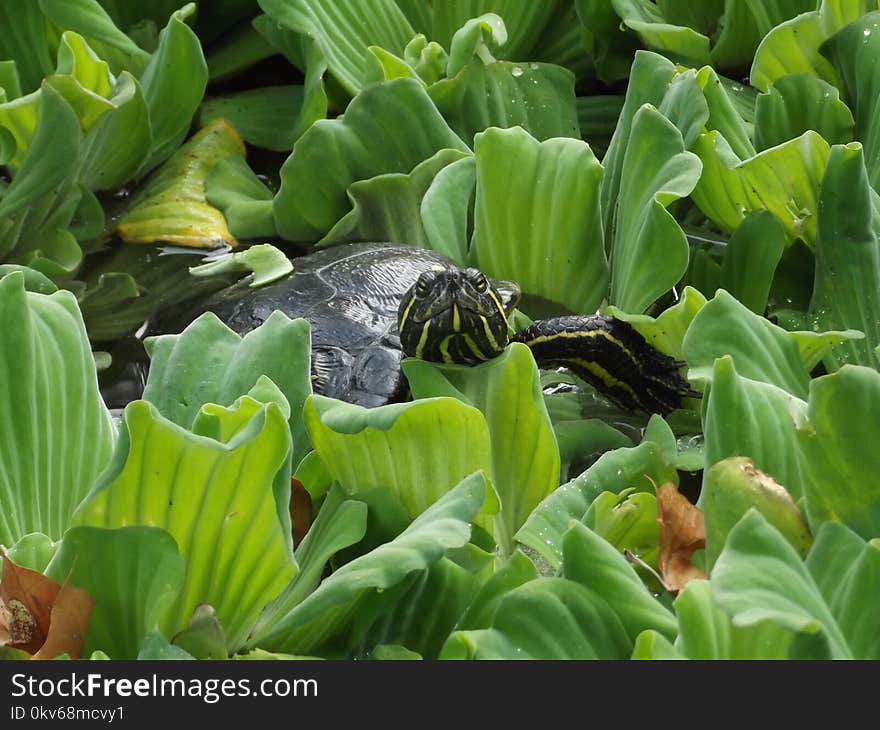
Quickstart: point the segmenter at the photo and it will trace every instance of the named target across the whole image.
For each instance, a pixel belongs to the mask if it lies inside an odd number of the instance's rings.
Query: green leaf
[[[502,599],[490,629],[453,632],[439,658],[480,659],[621,659],[630,657],[632,645],[620,620],[606,601],[591,589],[565,578],[538,578],[516,588]]]
[[[245,151],[243,143],[235,130],[223,120],[216,120],[200,130],[141,186],[117,221],[115,231],[126,243],[150,243],[161,241],[190,247],[213,248],[223,245],[236,245],[236,240],[229,231],[223,214],[206,201],[206,184],[210,168],[219,160],[233,155],[244,156]]]
[[[41,81],[55,69],[55,49],[51,47],[46,27],[46,20],[38,3],[31,0],[19,0],[15,2],[7,2],[0,5],[0,23],[5,30],[0,39],[0,58],[14,60],[22,91],[30,92],[40,87]]]
[[[405,359],[403,369],[415,398],[451,396],[482,411],[487,423],[492,454],[490,476],[501,503],[501,511],[495,521],[494,537],[505,553],[511,552],[513,536],[536,506],[558,486],[560,461],[559,452],[540,386],[539,372],[529,349],[520,343],[513,343],[498,357],[474,367],[436,364],[416,359]],[[521,449],[520,444],[530,444],[530,449]]]
[[[839,345],[824,357],[824,365],[831,372],[846,363],[876,367],[880,364],[875,352],[880,340],[880,239],[875,221],[877,214],[874,191],[870,188],[861,145],[853,143],[832,148],[820,195],[819,233],[816,248],[816,269],[813,295],[807,317],[815,330],[856,328],[865,334],[864,339],[853,339]]]
[[[678,628],[676,618],[651,594],[633,568],[618,550],[601,537],[584,525],[576,523],[564,534],[562,573],[564,577],[573,580],[594,591],[606,601],[619,618],[632,643],[642,630],[653,629],[669,639],[675,638]]]
[[[436,398],[369,409],[313,394],[306,402],[303,415],[313,445],[334,479],[351,496],[378,486],[390,490],[400,501],[411,518],[419,515],[468,475],[478,470],[490,470],[490,438],[485,419],[477,409],[452,398]],[[432,444],[432,449],[425,449],[425,443]]]
[[[639,491],[653,491],[653,483],[659,485],[669,481],[678,484],[678,477],[675,468],[667,463],[659,447],[652,443],[646,442],[634,448],[624,448],[605,453],[588,469],[575,479],[559,487],[535,509],[514,537],[518,542],[533,549],[556,569],[562,564],[563,552],[563,536],[573,522],[583,520],[592,502],[603,492],[619,493],[633,487]]]
[[[832,659],[853,658],[852,651],[811,575],[795,551],[776,529],[756,510],[750,510],[729,534],[725,547],[714,567],[711,583],[712,597],[732,618],[735,626],[747,627],[769,620],[794,632],[819,635],[827,641]]]
[[[429,95],[455,132],[469,144],[476,134],[491,127],[505,128],[520,127],[541,141],[556,137],[579,137],[573,74],[568,70],[552,64],[522,63],[498,61],[487,64],[478,58],[473,58],[458,73],[431,85],[428,90]]]
[[[809,383],[809,375],[802,360],[795,336],[749,310],[726,291],[720,289],[715,297],[706,304],[695,317],[685,336],[683,347],[684,356],[691,367],[688,377],[706,382],[711,381],[713,368],[717,358],[729,355],[735,364],[737,371],[747,378],[775,385],[798,397],[805,398]]]
[[[793,74],[776,80],[765,93],[758,96],[756,107],[755,132],[755,146],[760,150],[769,149],[799,136],[808,130],[815,130],[830,144],[846,143],[854,138],[854,118],[848,106],[841,100],[838,89],[827,82],[807,74]]]
[[[364,537],[367,527],[367,505],[363,502],[345,499],[344,493],[338,485],[334,485],[322,503],[315,520],[294,554],[300,569],[285,589],[263,612],[253,631],[257,634],[266,626],[289,612],[316,589],[328,561],[338,552],[358,542]]]
[[[302,419],[302,407],[311,390],[309,324],[304,320],[291,320],[280,312],[275,312],[258,328],[241,337],[228,328],[213,314],[202,315],[179,335],[164,335],[148,339],[145,343],[151,362],[143,397],[155,405],[162,415],[183,428],[191,428],[197,415],[207,402],[227,406],[252,389],[265,376],[280,390],[289,406],[289,422],[293,440],[293,459],[296,464],[309,449],[308,439]]]
[[[386,173],[409,173],[419,163],[443,149],[454,149],[467,152],[468,148],[447,125],[418,81],[401,78],[368,87],[353,100],[340,119],[318,121],[309,128],[281,169],[281,187],[274,201],[276,224],[280,234],[288,240],[313,240],[327,233],[351,208],[346,193],[352,183]],[[395,134],[387,134],[386,129],[396,129]]]
[[[816,537],[816,541],[807,559],[807,566],[832,611],[856,658],[861,659],[877,659],[880,655],[879,627],[876,612],[864,609],[872,604],[879,588],[878,581],[880,574],[880,545],[876,539],[867,543],[845,526],[834,522],[823,524]]]
[[[792,632],[773,620],[760,621],[740,626],[713,600],[710,583],[704,580],[694,580],[689,582],[673,604],[679,622],[679,634],[675,641],[675,650],[689,659],[702,660],[730,659],[734,660],[773,659],[777,660],[789,658],[789,649],[794,637]]]
[[[201,411],[200,433],[187,431],[162,417],[153,405],[137,400],[125,409],[118,446],[112,462],[75,514],[74,524],[107,527],[145,524],[164,528],[176,541],[187,568],[182,591],[160,622],[160,628],[167,637],[183,629],[199,604],[212,604],[226,633],[230,654],[240,648],[263,607],[282,590],[298,569],[290,550],[289,520],[280,520],[278,503],[289,498],[290,436],[284,415],[276,404],[263,405],[245,395],[229,409],[207,404]],[[288,485],[287,496],[275,492],[279,478]]]
[[[722,549],[727,536],[732,528],[749,509],[755,508],[778,530],[802,557],[806,556],[812,542],[812,536],[803,516],[788,492],[770,476],[758,470],[747,457],[730,457],[712,465],[705,475],[699,501],[705,517],[707,566],[711,569]]]
[[[277,22],[289,29],[314,38],[326,59],[329,70],[346,91],[354,97],[361,89],[362,71],[368,46],[376,45],[402,57],[405,46],[415,34],[406,17],[393,0],[343,0],[333,3],[332,8],[319,0],[260,0],[260,7]]]
[[[873,478],[880,456],[875,449],[873,435],[880,407],[880,375],[875,370],[858,366],[846,365],[835,373],[812,381],[806,422],[799,425],[797,437],[808,478],[804,495],[808,520],[814,534],[825,521],[841,522],[866,540],[880,535],[880,484]]]
[[[256,244],[240,252],[228,254],[189,269],[190,273],[195,276],[211,276],[233,272],[244,271],[251,271],[254,275],[249,287],[257,288],[278,280],[290,274],[294,269],[292,261],[281,251],[270,244]]]
[[[633,30],[647,47],[661,52],[675,60],[690,65],[704,65],[710,63],[709,48],[709,38],[692,28],[673,24],[666,22],[657,5],[647,0],[611,0],[613,6],[625,26]]]
[[[361,602],[376,591],[392,588],[416,571],[423,570],[440,560],[449,549],[464,546],[470,538],[470,522],[479,511],[486,498],[488,485],[482,474],[472,474],[450,490],[414,520],[398,537],[347,563],[326,578],[312,594],[293,609],[251,636],[248,643],[277,651],[304,653],[319,647],[345,630]]]
[[[16,565],[43,573],[57,550],[59,543],[51,540],[48,536],[41,533],[31,533],[24,536],[6,550],[7,555]]]
[[[464,265],[467,261],[469,243],[468,226],[472,215],[476,185],[476,161],[472,155],[451,163],[438,172],[423,196],[420,209],[422,224],[429,248],[447,256],[460,265]]]
[[[606,242],[610,246],[619,197],[625,156],[632,131],[632,125],[637,112],[647,103],[659,108],[677,72],[675,65],[661,55],[646,51],[637,51],[630,71],[625,100],[616,128],[603,161],[605,172],[601,186],[600,199]],[[606,2],[600,4],[610,10]],[[616,15],[612,11],[611,16],[616,19]]]
[[[684,148],[681,132],[655,108],[645,105],[635,114],[624,160],[614,236],[611,251],[611,302],[622,310],[640,313],[678,282],[687,267],[688,247],[685,235],[676,220],[666,209],[670,203],[691,193],[700,176],[701,162]]]
[[[185,566],[174,539],[164,530],[153,527],[131,526],[111,530],[94,527],[74,527],[67,531],[46,571],[48,576],[60,583],[69,580],[71,584],[88,592],[95,602],[84,647],[84,654],[100,649],[114,659],[136,659],[144,637],[157,628],[177,597],[184,583]]]
[[[806,73],[824,80],[833,85],[838,85],[838,78],[833,66],[820,52],[822,44],[839,30],[878,7],[877,0],[821,0],[818,10],[800,15],[780,24],[765,35],[755,54],[750,77],[751,85],[766,92],[772,83],[785,76],[798,73]]]
[[[179,647],[197,659],[209,659],[220,660],[228,658],[225,633],[217,618],[213,608],[206,603],[196,608],[187,628],[177,634],[173,638],[173,645]]]
[[[725,356],[715,362],[704,415],[705,453],[706,468],[730,456],[748,456],[759,470],[773,476],[797,501],[803,494],[808,476],[796,447],[796,423],[802,419],[806,406],[804,402],[778,387],[739,376],[731,357]]]
[[[410,173],[385,173],[366,180],[354,182],[348,189],[348,196],[353,206],[352,210],[337,222],[324,238],[317,243],[318,248],[345,242],[368,241],[386,241],[423,247],[427,247],[428,241],[422,225],[421,206],[425,194],[435,178],[446,166],[471,156],[459,150],[446,149],[439,151],[431,157],[415,166]]]
[[[828,143],[814,131],[809,130],[799,137],[764,151],[744,161],[735,156],[716,131],[701,134],[693,149],[703,162],[703,173],[691,196],[703,213],[724,230],[733,232],[750,212],[763,208],[774,214],[783,225],[790,241],[801,237],[810,248],[816,243],[818,196],[830,150]]]
[[[23,278],[23,283],[26,290],[31,292],[48,295],[58,291],[58,287],[47,277],[34,269],[27,266],[12,264],[0,264],[0,279],[8,275],[15,273],[21,273]]]
[[[537,572],[534,563],[519,550],[515,550],[507,561],[495,570],[482,586],[455,627],[459,630],[472,630],[490,628],[498,606],[508,592],[536,578]]]
[[[168,159],[185,137],[204,94],[208,75],[207,67],[198,38],[184,21],[195,11],[195,5],[190,3],[171,15],[165,28],[160,32],[158,49],[151,57],[140,78],[148,108],[153,139],[150,155],[140,169],[141,176]]]
[[[659,538],[658,511],[656,497],[652,494],[645,492],[634,492],[631,487],[619,493],[603,492],[595,498],[582,519],[584,524],[592,531],[620,553],[629,550],[651,566],[657,566]]]
[[[593,312],[606,294],[608,272],[602,240],[599,195],[602,168],[586,144],[577,140],[557,139],[539,142],[521,129],[490,129],[477,135],[475,142],[477,177],[475,228],[470,258],[473,264],[489,275],[517,281],[524,291],[556,301],[577,312]],[[553,242],[554,257],[543,255],[549,240]]]
[[[760,209],[749,214],[736,229],[728,242],[721,268],[720,285],[754,313],[762,315],[766,308],[775,273],[787,244],[786,232],[778,219],[768,211]]]
[[[706,124],[706,129],[719,131],[736,155],[742,159],[749,158],[755,154],[752,138],[754,130],[754,110],[755,102],[753,96],[747,96],[747,87],[720,76],[711,67],[707,66],[698,71],[695,78],[705,98],[709,114]]]
[[[115,435],[112,422],[99,394],[95,366],[86,332],[73,294],[62,290],[48,296],[25,291],[22,274],[14,273],[0,280],[0,445],[0,544],[11,545],[28,533],[40,532],[57,541],[70,524],[72,513],[110,459]]]
[[[218,161],[210,168],[205,184],[205,197],[208,204],[220,210],[225,218],[229,229],[237,239],[250,239],[268,237],[277,238],[273,209],[273,193],[259,179],[242,156],[236,154]]]
[[[290,151],[296,140],[294,136],[296,129],[290,122],[296,119],[302,107],[304,91],[302,86],[270,86],[250,89],[222,96],[210,97],[202,103],[199,113],[199,122],[202,127],[212,120],[222,118],[229,122],[247,143],[266,149],[277,151]]]

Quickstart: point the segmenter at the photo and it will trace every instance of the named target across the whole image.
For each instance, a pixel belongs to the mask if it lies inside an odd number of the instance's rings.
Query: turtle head
[[[519,300],[519,288],[511,282],[493,282],[477,269],[448,266],[434,268],[423,272],[401,300],[398,315],[398,321],[402,349],[405,355],[436,362],[471,364],[487,360],[500,354],[508,342],[508,329],[507,316]]]

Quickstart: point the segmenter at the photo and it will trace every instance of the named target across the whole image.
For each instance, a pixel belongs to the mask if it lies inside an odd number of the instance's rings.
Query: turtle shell
[[[407,246],[377,243],[360,243],[336,246],[293,260],[295,270],[289,277],[256,289],[250,288],[246,279],[177,311],[165,311],[149,328],[148,335],[178,333],[204,312],[211,311],[238,334],[243,335],[261,325],[277,309],[291,318],[306,318],[311,326],[313,388],[314,392],[369,407],[404,399],[408,391],[400,366],[402,357],[397,325],[398,307],[402,297],[423,272],[438,265],[447,266],[451,261],[433,251]]]

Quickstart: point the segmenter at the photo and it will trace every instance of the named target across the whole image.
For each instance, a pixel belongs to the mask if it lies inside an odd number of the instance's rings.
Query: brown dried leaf
[[[707,577],[705,573],[692,563],[691,559],[694,552],[705,547],[705,534],[704,516],[701,510],[692,504],[681,494],[673,483],[667,482],[656,490],[658,504],[660,529],[659,548],[659,566],[665,587],[674,594],[678,594],[690,580]]]
[[[302,482],[295,478],[291,478],[291,492],[289,506],[294,547],[298,546],[310,528],[313,516],[313,507],[311,497]]]
[[[61,587],[54,581],[40,573],[17,565],[9,559],[7,554],[3,551],[3,571],[0,583],[0,603],[4,610],[0,618],[0,639],[4,630],[2,626],[5,622],[5,632],[8,636],[8,645],[24,650],[32,654],[38,651],[45,641],[50,628],[52,607],[56,600]]]
[[[51,622],[46,640],[40,649],[33,655],[32,659],[51,659],[66,653],[72,659],[80,658],[94,604],[94,600],[87,591],[71,586],[68,582],[64,582],[51,609]]]

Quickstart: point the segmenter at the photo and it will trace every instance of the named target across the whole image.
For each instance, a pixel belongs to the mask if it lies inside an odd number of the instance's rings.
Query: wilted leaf
[[[39,650],[46,640],[49,631],[52,607],[59,593],[60,586],[42,574],[15,564],[3,551],[3,572],[0,584],[0,609],[6,612],[0,614],[0,644],[10,645],[33,654]]]
[[[50,659],[66,654],[72,659],[80,658],[95,601],[87,591],[73,586],[66,581],[61,587],[51,608],[50,623],[45,642],[33,656],[33,659]]]
[[[660,534],[659,566],[666,588],[677,595],[691,579],[707,577],[704,572],[692,563],[691,559],[694,552],[705,547],[705,530],[703,513],[683,496],[672,483],[666,483],[657,489],[657,499],[659,512]]]

